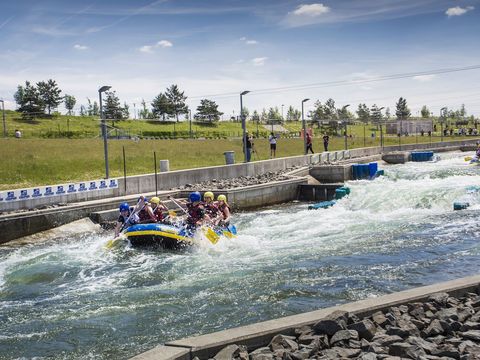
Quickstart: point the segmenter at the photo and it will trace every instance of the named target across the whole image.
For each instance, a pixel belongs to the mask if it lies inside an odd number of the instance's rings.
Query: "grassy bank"
[[[0,170],[0,190],[61,183],[69,181],[76,181],[103,178],[105,174],[104,165],[103,142],[99,139],[0,139],[0,146],[3,155]],[[234,150],[237,162],[243,160],[240,140],[218,139],[220,140],[141,140],[137,143],[130,140],[109,140],[110,177],[123,177],[123,164],[122,147],[125,147],[127,175],[131,175],[154,172],[153,152],[156,152],[157,160],[169,159],[171,170],[224,164],[224,151]],[[281,139],[278,143],[277,157],[300,155],[303,150],[303,139]],[[256,139],[255,146],[258,152],[253,156],[253,161],[268,159],[270,155],[268,141],[264,139]],[[331,141],[329,150],[344,149],[344,138],[335,136]],[[431,141],[428,137],[411,137],[402,137],[402,144]],[[364,147],[363,138],[356,137],[348,139],[348,148]],[[321,139],[315,138],[312,146],[316,152],[323,150]],[[379,139],[365,138],[365,146],[379,146]],[[385,137],[385,145],[398,145],[398,137]],[[462,137],[446,138],[446,140],[460,140]],[[433,137],[432,142],[440,141],[440,137]]]

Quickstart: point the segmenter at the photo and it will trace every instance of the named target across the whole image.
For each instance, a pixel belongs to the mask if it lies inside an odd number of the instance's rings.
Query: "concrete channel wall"
[[[136,356],[131,360],[190,360],[198,356],[201,360],[212,358],[223,348],[231,344],[244,345],[251,350],[267,345],[274,336],[278,334],[293,335],[295,329],[305,325],[312,325],[335,311],[340,310],[355,314],[360,318],[369,316],[375,312],[385,310],[390,307],[404,305],[409,303],[426,301],[430,295],[440,292],[446,292],[453,296],[459,297],[469,292],[476,292],[480,286],[480,275],[469,277],[427,286],[407,290],[378,297],[340,305],[314,311],[234,328],[209,334],[172,341],[156,347],[151,350]]]

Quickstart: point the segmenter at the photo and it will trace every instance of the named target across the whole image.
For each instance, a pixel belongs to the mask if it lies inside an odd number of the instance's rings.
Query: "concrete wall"
[[[398,306],[414,302],[426,301],[430,295],[440,292],[446,292],[453,296],[459,297],[469,292],[475,292],[479,289],[480,281],[480,275],[469,277],[432,285],[407,290],[374,298],[370,298],[363,300],[314,311],[234,328],[209,334],[168,342],[163,346],[159,346],[151,350],[132,358],[136,360],[148,360],[152,359],[161,360],[190,360],[196,356],[202,359],[213,358],[219,350],[231,344],[245,345],[250,351],[268,344],[275,335],[279,334],[294,335],[294,330],[305,325],[312,325],[337,310],[345,311],[355,314],[361,318],[370,315],[376,311],[385,310],[393,306]],[[188,350],[187,354],[182,350]]]
[[[305,156],[298,156],[230,165],[208,167],[167,172],[157,174],[157,180],[158,190],[167,190],[188,184],[192,184],[214,179],[225,179],[263,174],[270,171],[278,171],[297,166],[305,166],[310,164],[311,155]],[[14,211],[21,209],[29,209],[38,208],[44,205],[63,203],[72,203],[120,196],[125,195],[146,193],[155,191],[155,174],[145,174],[147,175],[130,176],[126,178],[126,192],[125,189],[125,182],[123,178],[118,178],[118,187],[114,189],[107,189],[99,191],[89,191],[58,196],[43,197],[36,199],[29,199],[18,201],[0,201],[0,212]]]

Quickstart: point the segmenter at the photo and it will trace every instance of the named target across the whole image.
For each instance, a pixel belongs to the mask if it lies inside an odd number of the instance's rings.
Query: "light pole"
[[[102,94],[102,92],[104,92],[108,91],[111,87],[112,86],[103,86],[98,90],[99,94],[99,98],[100,114],[101,122],[102,134],[104,145],[105,168],[106,170],[106,179],[110,178],[109,177],[109,171],[108,154],[107,133],[106,125],[105,120],[103,115]]]
[[[348,145],[347,138],[348,137],[347,132],[347,119],[344,119],[344,146],[346,151],[348,149]],[[346,109],[350,106],[350,104],[346,104],[348,105],[343,106],[341,111],[342,115],[345,114]],[[365,133],[364,135],[364,140],[365,138]],[[365,132],[365,128],[364,126],[364,130]]]
[[[192,138],[192,113],[190,108],[189,110],[189,126],[190,138]]]
[[[282,113],[282,121],[284,121],[284,104],[281,105]]]
[[[306,131],[306,127],[304,115],[304,103],[310,100],[309,98],[305,98],[307,99],[303,99],[301,103],[302,115],[302,123],[303,131],[304,149],[304,155],[307,155],[307,148]]]
[[[447,108],[448,107],[444,107],[440,109],[440,115],[439,119],[441,127],[441,142],[443,142],[443,115],[445,110],[446,112]]]
[[[7,137],[6,124],[5,113],[4,100],[0,100],[0,101],[2,104],[2,110],[3,126],[3,137],[5,138]]]
[[[246,134],[246,123],[244,115],[242,97],[250,92],[251,91],[246,90],[240,93],[240,116],[242,125],[242,129],[243,137],[242,136],[243,142],[244,161],[246,164],[247,160],[247,149],[246,145],[247,141]]]

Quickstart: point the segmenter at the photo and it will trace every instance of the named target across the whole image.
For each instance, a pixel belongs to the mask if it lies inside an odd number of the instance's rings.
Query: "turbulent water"
[[[127,358],[168,340],[204,333],[306,311],[413,287],[465,276],[476,273],[480,265],[479,227],[480,193],[468,191],[469,186],[480,185],[480,167],[466,165],[461,153],[441,154],[441,161],[383,167],[387,175],[374,181],[350,181],[351,194],[327,210],[309,211],[306,204],[299,203],[235,215],[234,219],[240,234],[235,240],[223,240],[214,246],[205,241],[188,252],[155,252],[122,247],[109,252],[102,247],[111,235],[85,222],[79,222],[38,238],[0,246],[0,358]],[[455,200],[467,201],[472,205],[468,210],[452,211]]]

